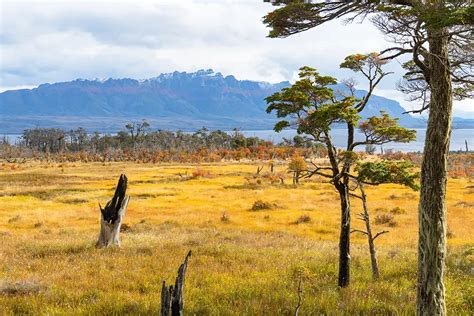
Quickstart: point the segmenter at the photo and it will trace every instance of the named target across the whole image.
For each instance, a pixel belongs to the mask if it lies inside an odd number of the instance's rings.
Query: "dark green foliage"
[[[418,182],[419,178],[419,173],[414,171],[414,166],[411,162],[405,161],[393,161],[383,160],[385,161],[371,162],[363,162],[358,164],[355,169],[358,173],[357,178],[358,181],[376,185],[386,183],[393,183],[405,185],[415,190],[419,190],[419,186]]]
[[[278,132],[287,127],[295,125],[299,134],[304,134],[311,135],[316,138],[330,130],[330,125],[334,123],[348,122],[355,125],[360,117],[354,106],[356,101],[352,96],[342,98],[342,100],[338,100],[330,86],[338,83],[335,78],[328,76],[322,76],[313,68],[305,66],[300,69],[299,80],[292,86],[270,96],[266,100],[269,105],[267,109],[268,114],[274,110],[279,118],[294,118],[295,122],[292,123],[287,120],[282,120],[275,125],[274,130]]]
[[[271,2],[275,5],[281,7],[264,16],[264,23],[271,28],[269,37],[284,37],[311,29],[327,22],[341,18],[345,18],[350,21],[360,17],[362,18],[369,14],[389,14],[395,17],[413,17],[426,24],[427,27],[436,28],[450,27],[473,24],[474,22],[474,9],[472,1],[464,0],[430,1],[391,0],[385,1],[380,0],[362,1],[336,1],[338,0],[320,1],[282,0],[263,0],[266,2]]]
[[[386,112],[381,112],[381,117],[372,117],[362,122],[359,126],[360,131],[365,134],[368,144],[380,144],[388,142],[409,142],[416,139],[416,131],[407,129],[402,127],[397,124],[398,118],[392,119]]]

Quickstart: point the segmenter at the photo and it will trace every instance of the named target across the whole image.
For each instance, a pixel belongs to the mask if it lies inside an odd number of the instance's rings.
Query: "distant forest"
[[[314,155],[325,156],[324,148],[299,135],[289,139],[285,139],[279,145],[256,137],[246,137],[237,129],[230,133],[219,130],[211,131],[204,127],[193,133],[189,133],[181,131],[174,132],[165,130],[151,131],[150,124],[145,120],[129,123],[115,135],[103,134],[97,132],[90,134],[83,128],[68,131],[56,128],[37,128],[25,130],[19,140],[15,145],[9,143],[7,137],[1,140],[2,147],[1,154],[6,157],[44,157],[48,155],[57,157],[63,157],[64,160],[89,160],[93,161],[106,160],[139,160],[147,162],[168,161],[219,161],[223,159],[271,159],[276,158],[283,159],[296,155],[308,157]]]

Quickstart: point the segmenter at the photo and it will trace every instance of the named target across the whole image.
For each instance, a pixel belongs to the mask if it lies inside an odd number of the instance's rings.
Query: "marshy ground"
[[[261,315],[292,314],[297,303],[298,276],[303,275],[303,301],[300,314],[413,314],[415,309],[417,242],[417,193],[398,185],[383,185],[366,189],[374,230],[390,230],[377,240],[381,280],[372,281],[366,236],[352,234],[352,286],[342,290],[337,287],[337,270],[339,215],[338,196],[331,186],[318,178],[303,180],[299,186],[272,184],[267,180],[257,181],[252,177],[261,163],[224,163],[193,165],[118,163],[50,163],[28,162],[20,164],[3,163],[0,172],[0,313],[88,314],[155,313],[159,311],[162,280],[173,281],[178,267],[188,250],[192,249],[193,255],[189,262],[185,287],[185,313],[191,315]],[[449,248],[447,279],[447,304],[451,314],[473,314],[474,305],[474,181],[464,178],[449,180],[448,198]],[[120,173],[127,173],[131,199],[124,221],[126,225],[121,235],[122,248],[97,250],[94,246],[99,230],[99,201],[103,205],[112,195]],[[361,203],[353,199],[353,228],[363,228],[363,223],[354,217],[361,212]],[[276,165],[276,171],[285,172],[286,165]],[[261,174],[270,170],[266,165]]]

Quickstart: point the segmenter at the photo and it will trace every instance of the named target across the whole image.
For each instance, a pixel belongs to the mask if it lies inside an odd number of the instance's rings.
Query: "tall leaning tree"
[[[346,22],[369,19],[379,28],[394,45],[382,52],[386,59],[392,59],[402,56],[408,56],[409,61],[404,65],[407,71],[402,89],[423,103],[419,111],[429,110],[429,115],[421,174],[421,186],[419,208],[419,228],[417,300],[417,314],[422,315],[445,315],[446,311],[444,282],[446,249],[446,204],[447,162],[451,130],[453,98],[472,97],[474,77],[473,73],[474,57],[473,33],[474,27],[474,6],[472,0],[368,0],[362,1],[338,0],[263,0],[279,7],[265,16],[264,23],[271,29],[269,37],[285,37],[308,30],[334,20],[342,19]]]

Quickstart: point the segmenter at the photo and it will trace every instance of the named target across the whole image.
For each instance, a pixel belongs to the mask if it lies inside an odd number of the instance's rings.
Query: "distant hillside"
[[[202,70],[194,73],[177,72],[166,74],[147,80],[121,79],[95,80],[77,80],[69,82],[39,85],[39,88],[7,91],[0,94],[0,133],[18,133],[25,129],[38,126],[45,127],[75,128],[81,126],[92,131],[112,132],[121,129],[127,121],[145,118],[152,123],[152,128],[192,130],[205,126],[212,129],[231,129],[237,127],[244,129],[272,129],[276,117],[265,113],[266,105],[264,98],[289,85],[289,81],[275,84],[245,80],[238,80],[233,76],[224,76],[211,70]],[[364,112],[365,117],[379,114],[379,110],[384,110],[395,117],[400,117],[401,124],[408,127],[423,127],[425,122],[408,115],[402,115],[403,109],[398,102],[378,96],[374,96]],[[358,91],[358,95],[363,95],[365,91]]]

